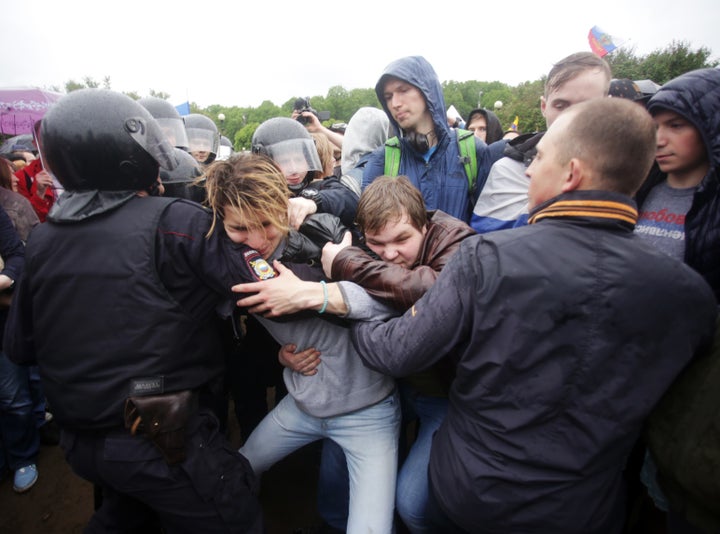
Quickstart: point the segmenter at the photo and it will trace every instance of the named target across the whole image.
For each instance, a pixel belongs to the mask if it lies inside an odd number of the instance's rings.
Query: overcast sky
[[[188,100],[204,107],[212,104],[258,107],[265,99],[280,105],[295,96],[325,95],[330,87],[339,85],[347,89],[373,87],[386,64],[405,55],[423,55],[432,63],[441,80],[497,80],[513,85],[545,75],[554,62],[575,51],[590,50],[586,34],[595,24],[642,55],[676,40],[688,40],[693,48],[707,46],[716,58],[720,57],[720,5],[717,0],[605,0],[596,2],[519,0],[491,2],[484,0],[363,0],[352,2],[340,0],[291,1],[287,0],[207,1],[124,0],[117,2],[74,0],[4,0],[0,36],[0,86],[64,87],[66,81],[110,77],[112,89],[148,96],[150,89],[170,94],[170,101],[176,105]]]

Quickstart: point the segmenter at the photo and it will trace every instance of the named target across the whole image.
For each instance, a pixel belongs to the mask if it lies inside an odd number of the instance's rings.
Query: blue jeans
[[[28,367],[28,370],[29,389],[33,406],[33,411],[37,427],[39,428],[45,424],[46,401],[40,380],[39,369],[37,365]]]
[[[0,471],[6,466],[13,471],[34,463],[39,452],[39,436],[35,421],[28,379],[28,369],[15,364],[8,359],[4,352],[0,352]]]
[[[396,505],[399,515],[411,533],[432,532],[436,531],[429,521],[425,510],[429,494],[428,468],[433,435],[446,417],[448,406],[448,398],[420,395],[409,385],[401,383],[400,389],[403,402],[403,418],[407,421],[418,419],[418,434],[398,474],[396,496]],[[346,464],[342,450],[329,439],[323,444],[318,487],[318,506],[321,517],[330,525],[344,531],[346,519],[348,486]]]
[[[400,409],[397,394],[393,393],[378,403],[353,412],[326,418],[314,417],[300,410],[290,395],[283,398],[255,429],[239,452],[247,458],[257,474],[261,474],[278,461],[304,445],[323,438],[330,438],[340,446],[346,455],[350,479],[349,512],[347,526],[347,533],[374,532],[392,532],[400,419]]]
[[[399,515],[412,534],[435,532],[427,517],[426,510],[429,493],[428,467],[433,436],[445,419],[448,408],[448,398],[424,396],[410,390],[410,404],[418,419],[418,434],[402,466],[398,476],[396,504]]]

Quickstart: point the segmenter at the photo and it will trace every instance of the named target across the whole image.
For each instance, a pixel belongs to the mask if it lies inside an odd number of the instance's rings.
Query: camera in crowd
[[[312,108],[310,104],[309,97],[296,99],[293,109],[299,113],[306,112],[311,112],[322,122],[330,119],[330,111],[325,111],[319,112]],[[301,115],[297,116],[297,121],[304,125],[308,124],[309,120],[308,118]]]

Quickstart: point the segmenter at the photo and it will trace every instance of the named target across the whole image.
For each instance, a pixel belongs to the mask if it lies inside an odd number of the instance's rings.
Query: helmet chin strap
[[[311,179],[312,171],[309,171],[303,181],[297,184],[292,185],[288,184],[290,191],[294,193],[298,193],[301,191],[310,183]]]

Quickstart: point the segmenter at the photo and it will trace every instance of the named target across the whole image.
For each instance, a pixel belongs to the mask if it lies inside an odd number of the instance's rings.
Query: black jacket
[[[255,280],[240,254],[245,248],[235,246],[219,232],[205,239],[213,216],[197,204],[178,199],[141,198],[131,194],[88,217],[87,207],[99,205],[113,195],[96,195],[93,202],[77,202],[84,194],[65,193],[56,206],[61,214],[34,229],[28,241],[26,270],[17,287],[6,330],[5,351],[15,363],[39,363],[45,393],[57,419],[63,428],[96,430],[121,427],[124,398],[137,392],[138,379],[154,379],[155,389],[147,394],[202,388],[222,374],[224,362],[213,320],[219,303],[235,298],[229,287],[236,283]],[[84,204],[79,210],[72,209],[72,204]]]
[[[423,368],[454,352],[458,359],[447,417],[433,439],[429,470],[431,485],[439,504],[458,525],[471,532],[502,533],[512,532],[561,533],[619,533],[623,523],[622,474],[627,457],[650,410],[702,342],[711,338],[716,312],[713,295],[700,276],[684,264],[647,246],[633,230],[637,213],[630,199],[614,193],[583,191],[559,196],[532,213],[530,226],[466,238],[427,293],[400,318],[383,323],[359,323],[354,326],[354,338],[363,361],[372,368],[398,377]]]
[[[685,262],[699,272],[713,288],[716,298],[720,303],[720,188],[718,184],[720,168],[720,128],[718,128],[718,117],[720,113],[720,69],[699,69],[675,79],[663,86],[649,101],[648,108],[651,113],[666,109],[674,112],[682,116],[695,126],[704,141],[710,161],[710,169],[695,193],[692,206],[685,219]],[[640,210],[651,188],[667,177],[655,166],[636,196],[636,201]]]

